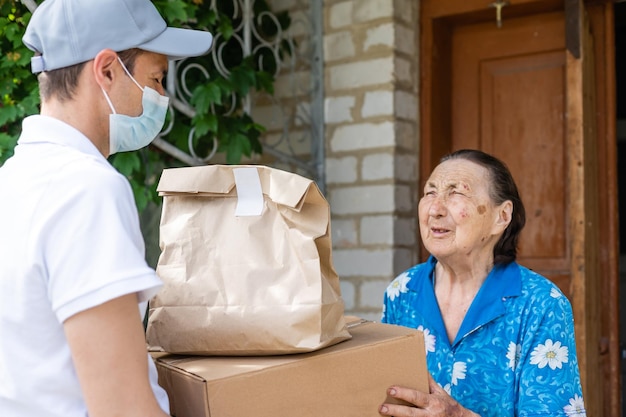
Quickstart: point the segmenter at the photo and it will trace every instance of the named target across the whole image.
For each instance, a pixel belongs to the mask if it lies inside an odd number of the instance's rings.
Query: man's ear
[[[496,219],[495,226],[503,232],[510,223],[512,219],[513,209],[513,203],[509,200],[507,200],[496,208]]]
[[[94,59],[93,69],[95,80],[104,90],[108,92],[113,81],[118,73],[118,67],[117,62],[118,56],[116,52],[110,49],[104,49],[98,53]]]

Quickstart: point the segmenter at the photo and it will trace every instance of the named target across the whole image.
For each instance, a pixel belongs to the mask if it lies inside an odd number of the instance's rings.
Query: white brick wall
[[[349,312],[353,310],[356,306],[355,302],[356,300],[356,290],[355,285],[351,282],[347,280],[340,280],[340,288],[342,295],[343,300],[344,298],[344,304],[345,310]]]
[[[407,218],[400,218],[396,219],[393,226],[395,243],[399,245],[414,247],[417,245],[417,241],[416,237],[418,232],[417,226],[418,222],[415,216]]]
[[[347,312],[372,320],[380,320],[383,292],[391,279],[417,261],[417,222],[418,122],[418,66],[417,53],[418,3],[414,0],[325,0],[325,50],[326,194],[331,207],[333,250],[334,263],[341,280],[341,287]]]
[[[352,183],[356,182],[358,174],[357,171],[357,165],[358,161],[356,157],[351,156],[340,158],[326,158],[326,176],[335,183]]]
[[[362,285],[360,291],[360,303],[362,307],[374,309],[379,309],[382,304],[384,292],[388,285],[389,281],[374,280],[376,281],[365,281]]]
[[[357,219],[334,219],[331,223],[331,236],[334,248],[345,248],[356,247],[358,243],[358,236],[357,229],[359,222]]]
[[[342,97],[331,97],[325,99],[325,124],[335,124],[343,122],[353,122],[352,112],[355,105],[355,96],[344,96]]]
[[[333,251],[333,259],[336,270],[340,277],[384,277],[387,279],[391,277],[392,273],[393,254],[391,248],[385,249],[374,249],[370,250],[364,249],[337,249]]]
[[[366,38],[364,44],[364,50],[368,50],[371,48],[378,46],[390,47],[393,48],[394,46],[394,25],[391,23],[385,23],[372,28],[366,30]]]
[[[389,18],[393,16],[393,0],[353,0],[354,7],[354,20],[357,22],[367,22],[381,18]]]
[[[386,214],[388,215],[370,216],[364,216],[361,220],[361,243],[364,245],[392,245],[394,242],[394,219],[392,215]]]
[[[328,24],[329,27],[333,29],[342,28],[352,25],[353,19],[352,21],[353,3],[355,3],[351,0],[347,0],[330,6],[328,13],[330,17]]]
[[[331,204],[331,214],[346,215],[370,213],[385,213],[392,212],[395,208],[395,187],[391,184],[379,185],[355,186],[330,189],[329,200]]]
[[[334,267],[338,272],[347,314],[354,314],[373,321],[380,319],[383,292],[392,278],[418,261],[417,214],[419,141],[417,33],[418,3],[414,0],[324,0],[324,83],[326,196],[330,204]],[[279,78],[275,86],[275,96],[280,99],[291,96],[295,87],[311,85],[310,73],[305,67],[293,78]],[[265,125],[275,126],[273,110],[269,106],[256,108]],[[282,112],[308,112],[307,108],[295,101],[293,106],[283,106]],[[270,0],[280,4],[284,10],[301,4],[301,0]],[[305,154],[310,150],[306,141],[291,141],[297,148],[297,153]],[[268,132],[267,139],[279,144],[280,132]],[[307,42],[301,42],[297,48],[307,48]]]
[[[395,32],[395,46],[398,51],[406,54],[411,57],[413,57],[417,49],[413,29],[398,25],[394,26]]]
[[[355,55],[355,46],[350,31],[344,31],[331,34],[324,37],[324,57],[326,62],[352,57]]]
[[[394,177],[398,180],[412,182],[417,178],[417,155],[398,155],[395,159],[395,164]],[[417,190],[419,195],[419,190]]]
[[[417,97],[413,94],[409,92],[403,91],[397,91],[394,98],[394,107],[396,116],[400,118],[407,119],[413,121],[417,121],[418,113],[418,108]]]
[[[401,58],[396,58],[394,61],[394,74],[397,81],[409,83],[416,83],[415,67],[414,63],[407,59]]]
[[[392,90],[374,90],[365,92],[363,105],[361,109],[361,117],[366,118],[377,116],[392,116],[394,108],[394,95]]]
[[[367,155],[363,157],[362,170],[361,178],[366,181],[387,180],[393,180],[394,176],[394,156],[389,153],[377,153],[375,154]]]
[[[379,123],[367,123],[342,125],[332,131],[330,147],[333,152],[350,151],[355,151],[363,149],[385,147],[394,145],[394,123],[390,121]]]
[[[409,26],[417,24],[418,11],[418,7],[419,0],[394,0],[394,16],[401,21],[409,24]]]
[[[394,79],[394,63],[392,59],[386,58],[379,58],[361,62],[354,62],[333,66],[328,69],[329,80],[331,90],[352,90],[360,87],[391,83]]]

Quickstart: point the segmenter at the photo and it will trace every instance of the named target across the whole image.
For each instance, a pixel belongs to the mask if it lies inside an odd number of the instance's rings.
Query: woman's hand
[[[480,416],[463,407],[442,389],[429,374],[429,387],[430,393],[426,393],[412,389],[403,387],[395,386],[390,387],[387,392],[392,398],[403,400],[413,405],[411,406],[385,403],[378,409],[381,415],[397,417],[471,417]]]

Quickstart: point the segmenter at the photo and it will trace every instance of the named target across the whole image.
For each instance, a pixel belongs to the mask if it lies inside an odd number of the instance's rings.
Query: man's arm
[[[148,380],[148,368],[145,338],[138,310],[136,294],[132,293],[112,300],[100,305],[76,314],[64,321],[64,328],[90,417],[166,417],[157,402]]]

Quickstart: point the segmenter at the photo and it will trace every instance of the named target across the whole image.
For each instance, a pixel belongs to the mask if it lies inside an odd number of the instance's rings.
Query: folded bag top
[[[205,196],[210,196],[236,193],[234,170],[242,169],[256,169],[262,186],[263,193],[276,204],[286,206],[298,210],[310,188],[315,187],[317,192],[313,191],[306,201],[310,204],[328,205],[314,181],[296,174],[264,166],[248,165],[213,165],[168,169],[164,170],[156,190],[160,196],[168,196],[180,194],[195,194]]]
[[[159,195],[163,196],[163,208],[160,228],[160,243],[162,251],[156,271],[164,282],[164,287],[151,303],[147,334],[151,349],[177,353],[208,355],[270,355],[314,351],[350,338],[343,316],[344,306],[340,293],[339,280],[332,263],[330,232],[330,210],[327,202],[314,182],[299,175],[264,166],[242,165],[215,165],[164,170],[158,186]]]

